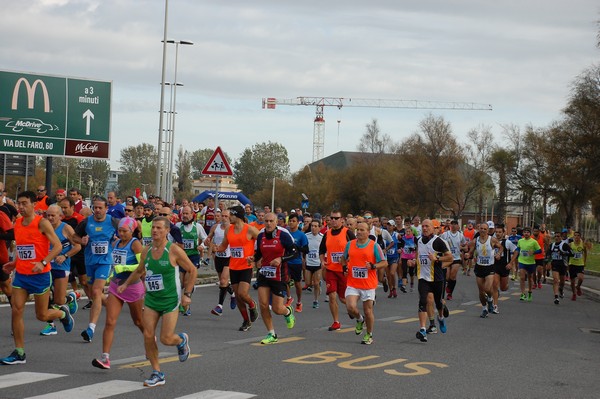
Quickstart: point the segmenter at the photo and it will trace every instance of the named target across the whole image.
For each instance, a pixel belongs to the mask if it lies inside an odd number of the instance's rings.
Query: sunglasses
[[[337,220],[341,219],[341,217],[337,217],[336,215],[336,217],[332,216],[329,218],[333,220]]]
[[[171,215],[169,214],[163,213],[159,213],[159,216],[167,217]]]
[[[45,190],[39,190],[38,188],[37,192],[44,192],[47,190],[43,189]]]
[[[365,219],[372,219],[372,216],[366,215],[368,216],[364,216]]]
[[[131,209],[125,209],[125,212],[132,212],[135,210]]]

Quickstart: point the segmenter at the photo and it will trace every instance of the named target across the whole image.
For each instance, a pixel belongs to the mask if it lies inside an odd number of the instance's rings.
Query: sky
[[[292,173],[312,162],[314,106],[279,106],[274,110],[261,109],[261,100],[265,97],[288,99],[301,96],[469,102],[491,104],[494,111],[455,111],[335,107],[325,107],[325,157],[339,151],[355,151],[366,125],[376,118],[382,131],[398,143],[418,131],[419,122],[430,113],[444,117],[461,143],[466,143],[467,131],[483,126],[490,127],[499,144],[506,143],[501,128],[507,125],[543,127],[560,118],[574,78],[597,61],[600,51],[595,45],[600,11],[598,0],[512,0],[489,2],[474,0],[437,0],[413,2],[393,0],[301,0],[169,0],[167,39],[193,41],[194,45],[179,45],[177,75],[178,87],[176,101],[175,148],[195,149],[221,147],[234,161],[243,151],[257,143],[274,141],[287,147]],[[118,170],[121,149],[144,142],[158,145],[162,44],[165,15],[165,0],[0,0],[4,17],[0,29],[0,70],[17,71],[112,81],[111,167]],[[167,45],[166,82],[174,82],[175,45]],[[169,107],[171,95],[167,88],[165,106]]]

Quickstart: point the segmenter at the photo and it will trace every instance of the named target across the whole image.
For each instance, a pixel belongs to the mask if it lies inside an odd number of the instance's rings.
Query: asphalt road
[[[78,311],[74,332],[66,334],[59,323],[59,335],[47,337],[38,335],[44,324],[35,320],[32,306],[27,306],[25,318],[27,365],[0,366],[0,398],[60,397],[95,398],[109,397],[146,398],[149,393],[154,398],[296,398],[313,397],[368,398],[375,397],[478,398],[492,396],[496,398],[600,398],[600,304],[582,296],[574,302],[567,298],[559,305],[554,304],[550,285],[535,291],[532,302],[519,302],[518,285],[512,284],[500,303],[500,313],[481,320],[474,277],[460,276],[454,297],[448,304],[451,311],[446,334],[429,335],[429,342],[423,344],[415,338],[418,295],[414,291],[389,300],[379,287],[373,345],[362,345],[353,330],[354,325],[345,314],[342,318],[342,331],[336,332],[326,331],[332,320],[325,302],[318,310],[311,307],[312,298],[306,298],[304,311],[298,315],[295,329],[287,330],[282,316],[275,317],[275,326],[280,339],[278,344],[266,346],[257,344],[267,332],[260,318],[247,333],[238,331],[241,321],[240,312],[229,310],[227,299],[223,316],[217,317],[209,314],[218,296],[218,288],[213,284],[198,289],[193,298],[192,317],[179,317],[178,330],[189,333],[192,355],[186,363],[177,362],[176,348],[159,345],[167,382],[165,386],[143,390],[142,382],[152,371],[145,361],[141,334],[133,325],[125,307],[119,322],[111,355],[112,369],[106,371],[93,368],[90,361],[101,353],[102,316],[93,343],[84,343],[79,334],[87,324],[87,310]],[[0,308],[0,356],[8,355],[14,347],[10,332],[10,309],[4,306]]]

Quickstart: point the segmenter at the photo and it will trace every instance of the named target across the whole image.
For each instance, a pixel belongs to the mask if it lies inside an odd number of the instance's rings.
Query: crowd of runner
[[[151,387],[165,384],[165,376],[159,369],[157,341],[177,348],[180,362],[186,361],[190,354],[188,333],[176,333],[178,315],[192,317],[191,303],[199,267],[212,265],[218,273],[218,290],[215,307],[204,310],[219,318],[228,294],[230,309],[239,311],[242,321],[239,331],[247,332],[261,317],[267,334],[260,342],[266,345],[278,342],[272,314],[282,316],[288,329],[294,328],[297,314],[305,310],[303,299],[319,309],[322,289],[331,317],[330,331],[342,329],[341,313],[349,316],[362,343],[369,346],[374,340],[374,306],[379,285],[391,300],[408,292],[418,291],[416,339],[426,343],[430,334],[447,333],[449,312],[445,301],[452,301],[458,274],[475,275],[481,306],[481,319],[499,313],[499,293],[509,289],[509,279],[520,281],[521,301],[533,301],[533,293],[552,276],[555,305],[564,297],[565,283],[570,282],[572,301],[580,297],[588,248],[579,232],[566,229],[552,234],[543,226],[506,228],[502,224],[469,222],[463,229],[456,220],[421,219],[417,216],[405,218],[398,214],[390,219],[365,210],[358,215],[344,214],[336,208],[324,216],[293,209],[288,213],[279,208],[218,204],[210,197],[205,204],[184,200],[174,207],[157,197],[119,199],[113,191],[105,197],[95,196],[88,207],[78,190],[58,190],[51,199],[42,185],[36,192],[19,192],[15,202],[3,196],[0,200],[0,237],[7,245],[0,245],[0,288],[10,301],[15,350],[0,362],[6,365],[26,363],[23,314],[26,300],[32,293],[41,335],[57,335],[55,320],[59,320],[67,333],[72,332],[81,292],[88,298],[89,322],[79,335],[87,343],[101,335],[95,331],[103,307],[106,314],[102,335],[102,353],[91,361],[94,367],[110,370],[110,352],[118,319],[124,304],[128,305],[133,323],[142,333],[146,356],[154,370],[143,385]],[[257,300],[253,299],[251,287],[257,290]],[[159,320],[162,324],[158,338],[156,333]]]

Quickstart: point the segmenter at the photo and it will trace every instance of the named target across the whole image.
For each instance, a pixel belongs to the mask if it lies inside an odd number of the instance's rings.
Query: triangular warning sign
[[[225,156],[220,147],[217,147],[215,151],[203,169],[201,173],[204,175],[211,175],[232,176],[233,174],[232,170]]]

